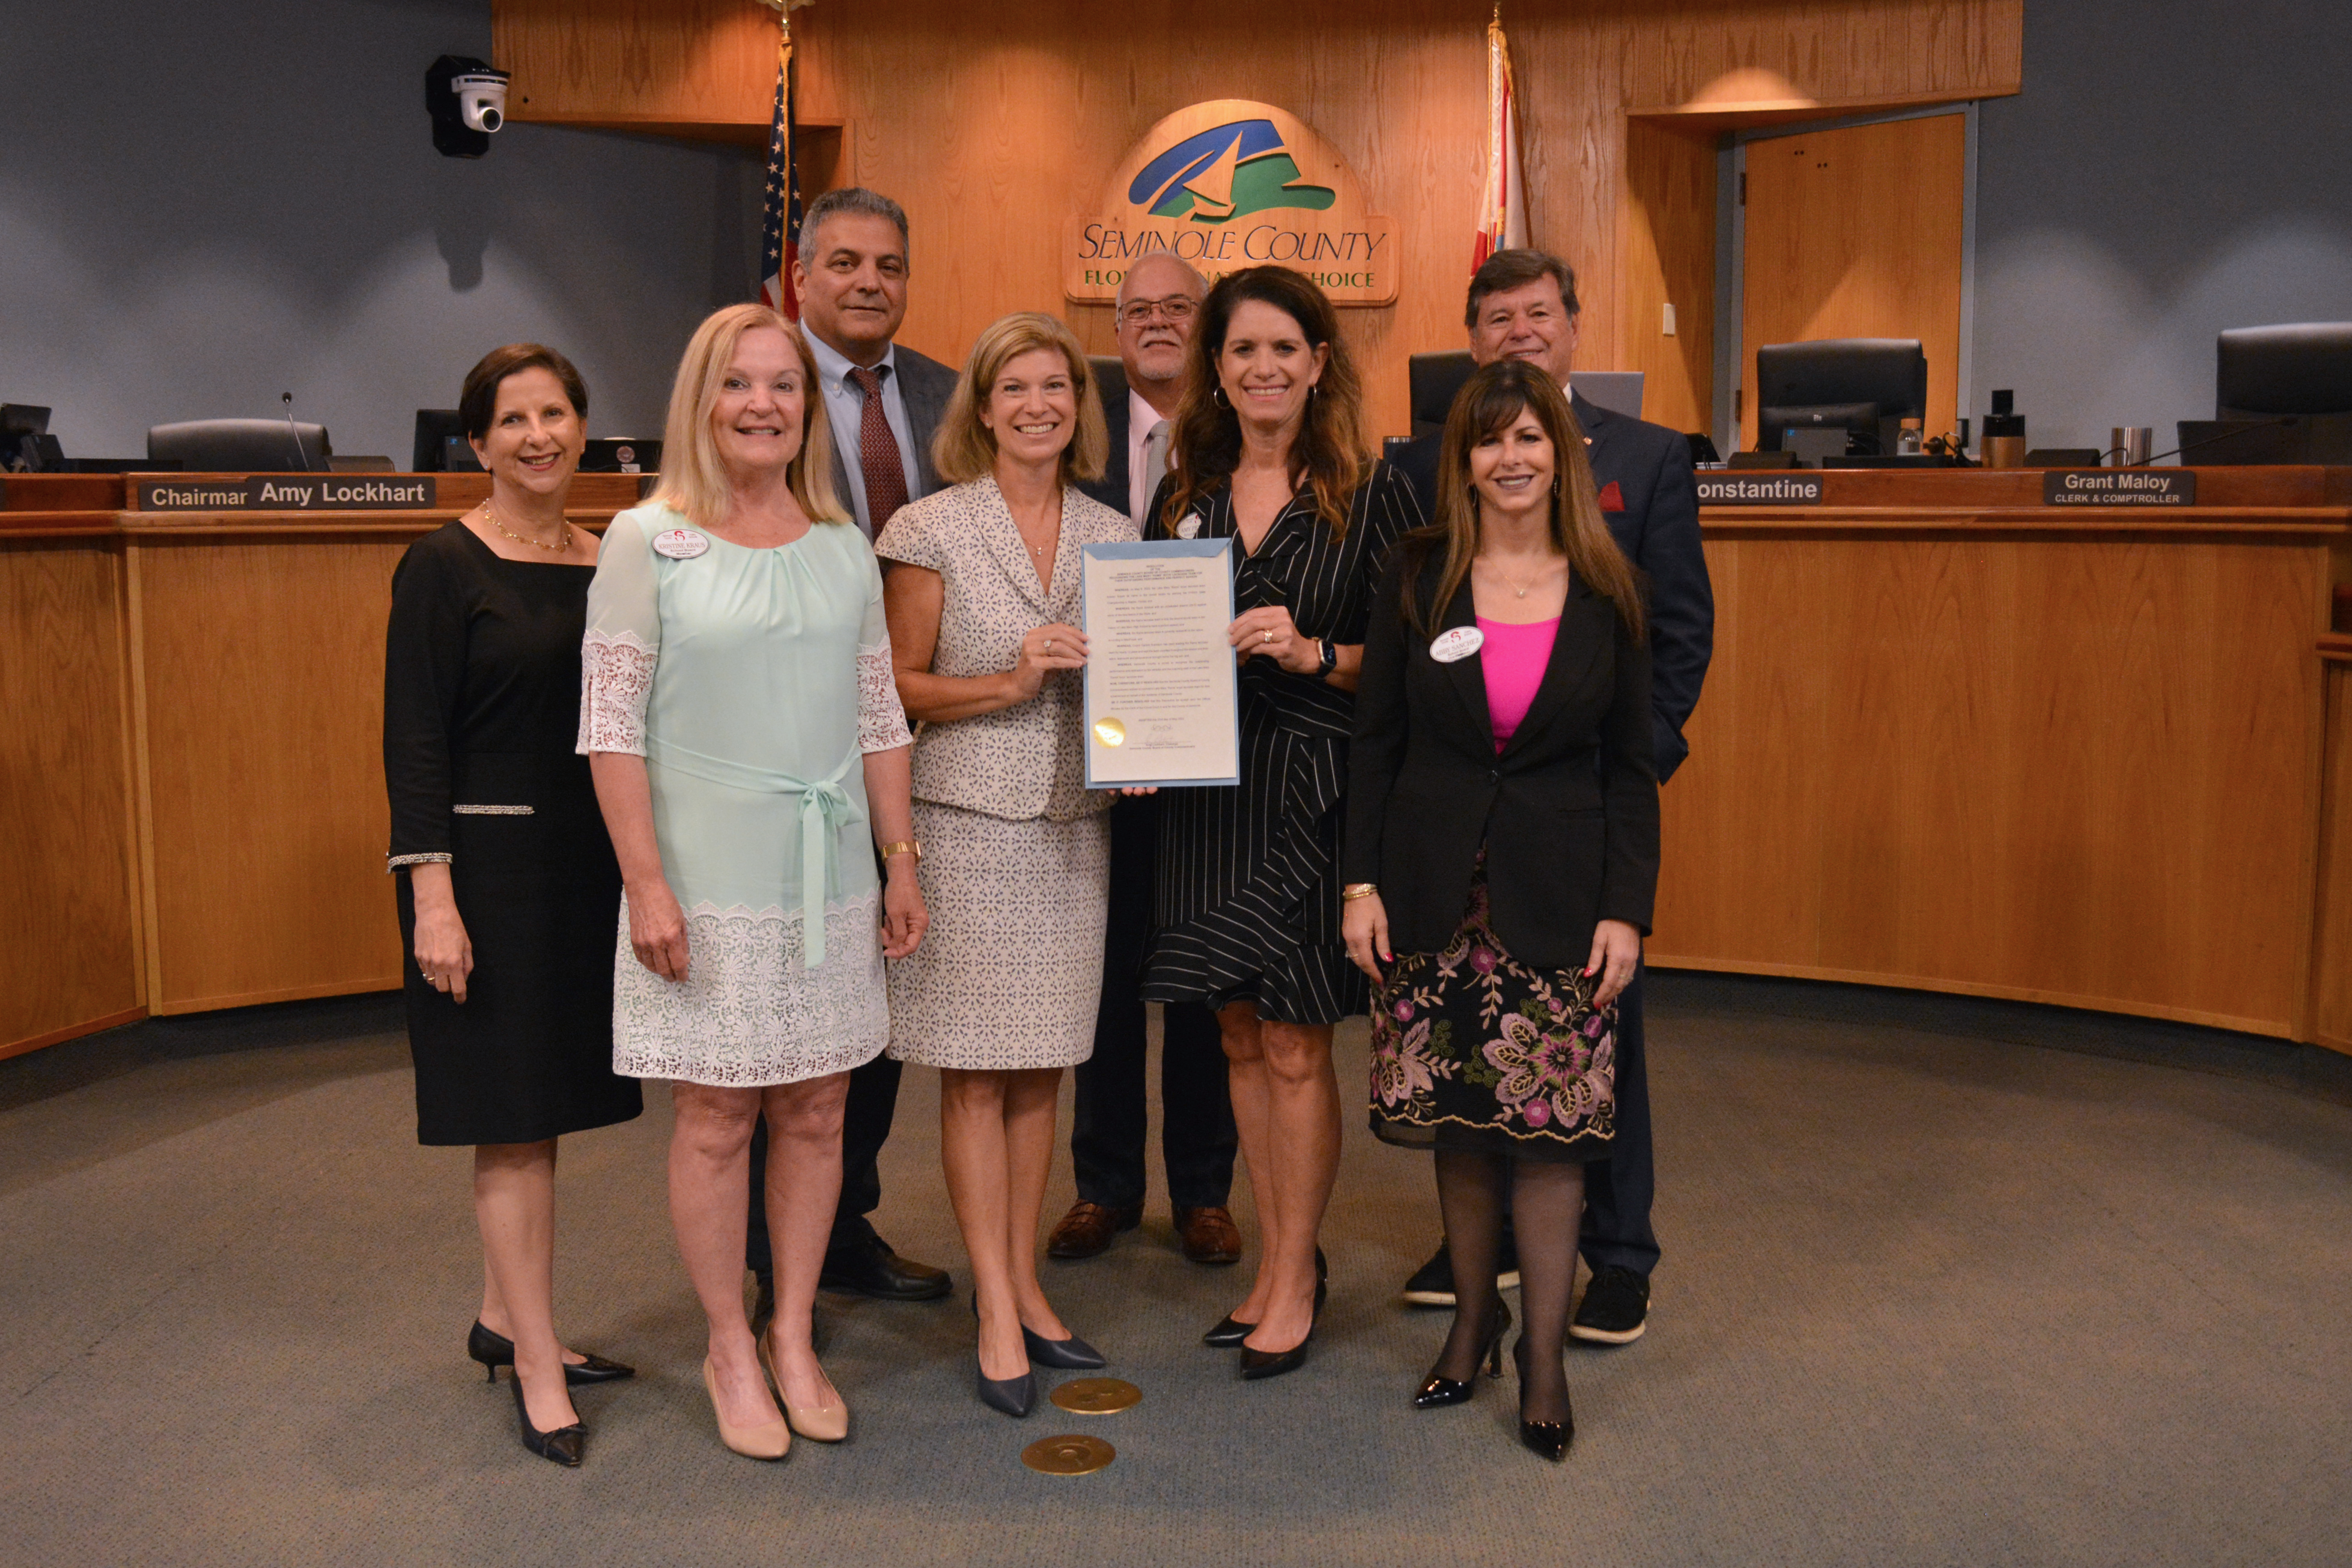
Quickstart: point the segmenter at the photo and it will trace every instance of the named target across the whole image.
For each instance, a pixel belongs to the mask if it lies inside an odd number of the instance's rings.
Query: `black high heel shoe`
[[[1572,1445],[1575,1431],[1572,1405],[1565,1420],[1559,1422],[1538,1422],[1528,1420],[1524,1414],[1527,1341],[1524,1333],[1514,1348],[1516,1368],[1521,1383],[1521,1416],[1518,1424],[1520,1442],[1530,1451],[1554,1463],[1563,1462]]]
[[[1255,1381],[1286,1374],[1306,1364],[1307,1352],[1328,1296],[1328,1270],[1319,1247],[1317,1254],[1318,1277],[1307,1332],[1296,1346],[1283,1352],[1264,1352],[1243,1343],[1240,1370],[1243,1380]]]
[[[468,1333],[467,1351],[469,1357],[486,1367],[487,1380],[495,1383],[498,1368],[514,1365],[514,1347],[511,1341],[487,1329],[477,1320]],[[633,1377],[636,1369],[585,1352],[585,1360],[580,1363],[565,1363],[564,1370],[567,1385],[580,1387]]]
[[[1468,1380],[1453,1380],[1432,1373],[1412,1399],[1416,1409],[1432,1409],[1467,1402],[1475,1394],[1475,1375]],[[1513,1321],[1507,1304],[1496,1298],[1496,1311],[1476,1360],[1486,1362],[1489,1378],[1499,1379],[1502,1374],[1502,1338]]]
[[[543,1432],[534,1428],[528,1412],[523,1387],[518,1376],[511,1383],[522,1445],[532,1454],[570,1468],[577,1468],[583,1463],[586,1433],[584,1425],[577,1421],[562,1428]]]
[[[1014,1379],[989,1379],[982,1366],[976,1348],[974,1366],[977,1391],[983,1403],[1014,1418],[1025,1418],[1034,1407],[1036,1389],[1034,1363]],[[1022,1325],[1025,1350],[1034,1358],[1039,1345],[1053,1346],[1056,1342],[1044,1341]],[[971,1302],[976,1322],[979,1317],[976,1289]],[[1060,1344],[1084,1343],[1074,1339]],[[1098,1359],[1094,1365],[1107,1364]]]
[[[1240,1348],[1256,1324],[1240,1321],[1229,1314],[1202,1335],[1202,1343],[1210,1348],[1223,1349]],[[1318,1279],[1316,1310],[1319,1310],[1328,1294],[1328,1260],[1319,1246],[1316,1252]]]

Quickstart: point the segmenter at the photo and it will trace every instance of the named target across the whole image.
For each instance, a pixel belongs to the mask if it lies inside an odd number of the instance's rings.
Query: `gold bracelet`
[[[912,840],[902,840],[882,846],[879,852],[881,858],[886,860],[900,854],[912,854],[919,864],[921,858],[921,850],[919,843]]]
[[[1346,885],[1342,889],[1341,895],[1343,901],[1350,901],[1377,894],[1378,890],[1376,884],[1367,882]]]

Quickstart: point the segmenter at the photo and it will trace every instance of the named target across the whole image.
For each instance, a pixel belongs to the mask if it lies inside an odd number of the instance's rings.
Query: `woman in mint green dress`
[[[614,983],[614,1068],[621,1075],[673,1079],[672,1208],[683,1258],[710,1323],[704,1378],[727,1446],[754,1458],[781,1458],[793,1431],[824,1441],[846,1435],[847,1409],[816,1362],[810,1338],[814,1293],[840,1185],[840,1144],[847,1072],[879,1054],[888,1035],[883,960],[914,952],[928,921],[915,878],[907,723],[894,688],[878,569],[870,547],[831,492],[829,439],[810,353],[795,329],[762,306],[717,311],[697,332],[679,369],[666,434],[664,479],[651,502],[614,518],[589,595],[579,749],[588,754],[625,883]],[[777,1258],[777,1310],[767,1338],[754,1345],[741,1300],[749,1137],[760,1115],[770,1127],[767,1210]]]

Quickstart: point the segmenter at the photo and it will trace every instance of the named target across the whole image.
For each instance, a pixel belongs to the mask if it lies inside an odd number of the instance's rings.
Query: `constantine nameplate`
[[[203,511],[317,511],[429,509],[437,505],[437,479],[432,476],[340,475],[310,474],[215,479],[138,479],[133,510],[143,512]]]
[[[1742,474],[1716,472],[1696,475],[1697,500],[1701,506],[1740,505],[1819,505],[1823,492],[1822,479],[1784,473]]]
[[[2052,469],[2044,472],[2044,503],[2054,506],[2131,506],[2176,507],[2194,506],[2196,496],[2196,472],[2190,469],[2109,468],[2105,469]]]

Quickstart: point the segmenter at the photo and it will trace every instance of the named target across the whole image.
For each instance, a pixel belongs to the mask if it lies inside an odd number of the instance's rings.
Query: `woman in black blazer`
[[[1493,1281],[1506,1194],[1515,1215],[1526,1321],[1519,1344],[1521,1440],[1550,1459],[1564,1458],[1574,1430],[1562,1357],[1572,1290],[1585,1161],[1607,1158],[1612,1130],[1613,1002],[1632,976],[1650,920],[1658,857],[1658,803],[1651,736],[1650,661],[1638,581],[1601,517],[1579,426],[1557,385],[1538,369],[1507,359],[1476,372],[1452,405],[1440,452],[1437,527],[1408,536],[1392,556],[1370,621],[1351,743],[1342,933],[1351,958],[1373,978],[1371,1123],[1384,1142],[1433,1150],[1458,1297],[1453,1331],[1414,1403],[1423,1409],[1466,1400],[1481,1360],[1498,1376],[1507,1313]]]

